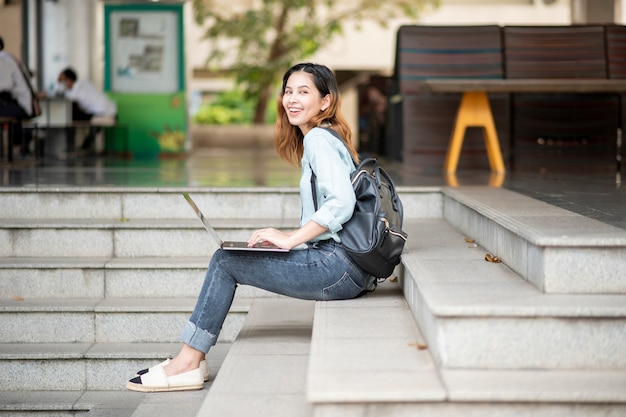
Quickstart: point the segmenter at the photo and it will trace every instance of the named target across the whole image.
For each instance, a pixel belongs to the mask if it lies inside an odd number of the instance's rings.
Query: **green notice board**
[[[162,153],[179,153],[185,151],[186,133],[186,112],[184,108],[184,93],[166,94],[135,94],[109,93],[110,97],[117,103],[118,111],[118,122],[126,128],[130,151],[137,157],[150,157],[157,156]],[[112,145],[116,148],[111,151],[122,151],[122,143],[117,142]]]
[[[128,146],[133,155],[148,157],[185,152],[187,140],[187,113],[185,88],[183,50],[184,50],[182,4],[144,4],[106,4],[104,9],[105,59],[104,90],[118,105],[118,122],[127,128]],[[112,143],[110,151],[121,150],[122,143]]]

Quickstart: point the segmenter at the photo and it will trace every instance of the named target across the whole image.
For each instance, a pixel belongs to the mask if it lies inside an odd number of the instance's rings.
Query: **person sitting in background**
[[[19,60],[4,50],[4,41],[0,36],[0,116],[15,118],[21,120],[33,117],[33,91],[26,76],[21,70]],[[27,152],[27,142],[24,138],[21,123],[17,123],[14,127],[13,136],[16,140],[16,143],[23,143],[19,153],[25,155]]]
[[[79,80],[77,74],[73,69],[68,67],[61,71],[58,77],[59,88],[57,92],[72,101],[72,119],[75,121],[94,121],[97,119],[104,124],[105,120],[113,124],[117,114],[117,109],[116,104],[101,91],[88,81],[83,80]],[[92,126],[90,129],[81,146],[81,151],[86,152],[90,151],[94,146],[96,134],[98,133],[98,127]],[[73,145],[75,132],[72,128],[68,134],[68,142]]]

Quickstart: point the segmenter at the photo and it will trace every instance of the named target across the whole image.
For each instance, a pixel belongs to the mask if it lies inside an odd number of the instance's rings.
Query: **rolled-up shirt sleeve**
[[[304,139],[304,149],[303,164],[307,163],[316,175],[316,187],[318,207],[310,219],[324,227],[328,228],[330,233],[334,235],[342,229],[343,223],[350,219],[353,213],[356,201],[354,192],[350,180],[350,173],[355,169],[351,157],[344,145],[330,133],[322,129],[313,129]],[[310,183],[310,171],[304,168],[302,173],[307,173]]]

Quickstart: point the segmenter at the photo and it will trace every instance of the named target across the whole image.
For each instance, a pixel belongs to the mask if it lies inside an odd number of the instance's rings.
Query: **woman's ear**
[[[325,111],[329,106],[330,108],[331,98],[330,94],[328,94],[322,98],[321,109],[321,111]]]

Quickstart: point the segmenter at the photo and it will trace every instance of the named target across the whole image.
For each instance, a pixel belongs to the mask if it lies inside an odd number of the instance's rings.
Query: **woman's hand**
[[[265,229],[260,229],[255,231],[248,240],[248,246],[251,247],[257,245],[273,245],[282,248],[286,249],[290,249],[295,246],[290,244],[290,237],[293,233],[288,233],[272,228],[267,228]]]
[[[272,228],[260,229],[254,232],[248,240],[248,246],[251,247],[258,244],[272,244],[278,247],[286,249],[291,249],[303,243],[311,240],[315,237],[328,230],[328,229],[312,221],[310,221],[302,227],[292,232],[285,232]]]

